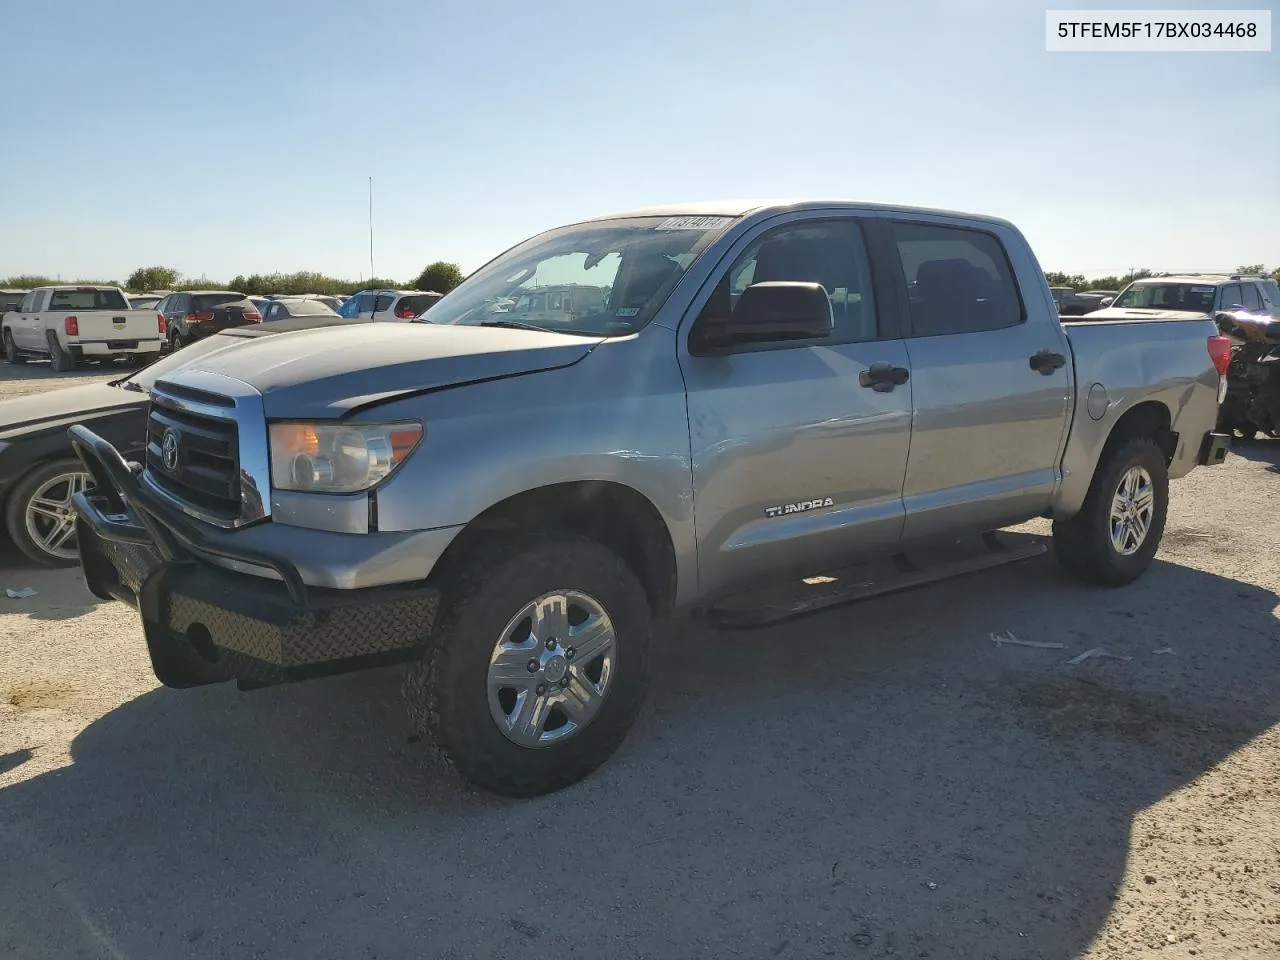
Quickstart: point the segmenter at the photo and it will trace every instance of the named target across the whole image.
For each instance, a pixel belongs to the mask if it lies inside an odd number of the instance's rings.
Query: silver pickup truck
[[[1069,574],[1103,585],[1127,584],[1148,568],[1163,533],[1170,480],[1225,457],[1227,438],[1212,433],[1229,347],[1210,320],[1061,324],[1040,266],[1018,229],[1000,219],[929,210],[837,202],[684,205],[560,226],[519,244],[480,269],[416,323],[302,331],[207,355],[153,385],[145,464],[131,463],[81,425],[72,439],[95,484],[75,500],[82,568],[92,592],[138,606],[155,674],[172,688],[231,680],[246,688],[407,660],[404,688],[412,717],[459,772],[485,789],[514,796],[548,792],[582,779],[617,749],[640,709],[648,681],[650,620],[689,612],[737,626],[751,623],[753,597],[773,597],[755,616],[767,621],[1044,552],[1002,541],[999,528],[1037,517],[1052,517],[1055,553]],[[861,561],[883,571],[822,595],[780,604],[777,588]]]

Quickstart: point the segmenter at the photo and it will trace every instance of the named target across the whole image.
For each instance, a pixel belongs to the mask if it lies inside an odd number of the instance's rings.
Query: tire
[[[444,598],[434,634],[424,658],[408,666],[404,680],[405,703],[415,730],[429,738],[444,761],[475,786],[506,797],[531,797],[559,790],[583,779],[608,759],[621,744],[641,709],[649,685],[649,611],[646,595],[633,571],[616,555],[591,539],[550,534],[532,539],[493,538],[471,551],[444,585]],[[612,623],[612,647],[604,652],[606,628],[596,634],[591,651],[574,663],[573,630],[586,630],[593,619],[602,628],[609,626],[599,616],[573,626],[592,606]],[[546,609],[550,626],[541,628],[523,613],[532,602],[552,594],[569,601],[557,625],[554,600]],[[522,744],[520,722],[532,704],[549,705],[532,728],[545,742]],[[576,698],[590,681],[592,691],[604,690],[593,711]],[[499,657],[501,644],[508,672],[499,679],[491,671],[490,661]],[[531,660],[540,664],[536,674],[525,672]],[[555,631],[569,634],[567,638],[538,636]],[[583,720],[572,729],[573,716]]]
[[[21,354],[14,341],[11,330],[5,329],[3,332],[3,342],[4,350],[7,362],[11,364],[23,364],[27,362],[26,357]]]
[[[46,334],[50,355],[51,368],[56,372],[68,372],[74,370],[77,364],[75,356],[62,348],[55,333],[51,331]]]
[[[31,560],[45,567],[71,567],[78,565],[74,529],[74,518],[70,506],[70,494],[84,489],[89,476],[79,460],[59,460],[35,468],[16,484],[8,500],[5,512],[6,525],[13,543]],[[59,537],[53,532],[59,521],[52,515],[56,513],[67,518],[71,530],[69,538]],[[44,510],[33,510],[33,500],[43,501]],[[51,544],[59,549],[50,550]]]
[[[185,346],[189,341],[180,335],[179,331],[175,329],[170,332],[169,338],[170,344],[170,352],[175,352]]]
[[[1168,472],[1164,454],[1150,437],[1134,437],[1105,448],[1081,511],[1070,519],[1053,521],[1053,533],[1055,550],[1060,566],[1082,581],[1105,586],[1123,586],[1136,580],[1149,566],[1159,546],[1165,524],[1168,505]],[[1138,495],[1132,499],[1142,503],[1144,490],[1150,492],[1149,512],[1137,507],[1126,515],[1124,505],[1130,491]],[[1121,490],[1122,482],[1137,477],[1137,486]],[[1145,519],[1145,531],[1138,539],[1136,527]],[[1120,516],[1113,527],[1113,513]]]

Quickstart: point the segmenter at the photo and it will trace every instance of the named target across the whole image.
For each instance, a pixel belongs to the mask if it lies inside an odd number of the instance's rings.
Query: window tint
[[[23,297],[18,309],[22,313],[31,313],[35,312],[33,306],[36,295],[34,294],[28,294]]]
[[[1232,284],[1223,287],[1221,292],[1220,309],[1226,310],[1237,309],[1243,305],[1243,298],[1240,284]]]
[[[442,298],[441,296],[423,295],[404,296],[400,301],[397,307],[398,310],[411,310],[416,317],[421,314]]]
[[[232,292],[192,295],[192,312],[206,311],[221,305],[244,299],[243,295]]]
[[[908,292],[913,336],[922,337],[998,330],[1019,324],[1023,319],[1022,307],[1009,262],[1000,242],[992,235],[969,229],[918,224],[894,223],[892,230]]]
[[[1249,310],[1259,311],[1263,309],[1263,304],[1257,288],[1254,284],[1251,283],[1241,284],[1242,296],[1242,302],[1245,308]]]
[[[53,290],[49,309],[53,311],[80,310],[130,310],[127,298],[118,290]]]
[[[875,340],[879,333],[870,277],[870,269],[861,229],[855,221],[844,220],[811,222],[778,228],[763,235],[742,253],[721,280],[702,312],[702,317],[723,317],[731,314],[744,290],[753,283],[776,281],[816,282],[823,286],[832,304],[834,327],[832,335],[822,342],[836,343]]]
[[[378,294],[374,305],[371,309],[375,312],[381,312],[389,310],[395,298],[392,294]]]
[[[375,299],[373,294],[360,294],[357,299],[357,312],[360,314],[373,312]]]
[[[170,303],[168,308],[169,312],[176,313],[184,313],[189,311],[191,298],[189,294],[179,294],[174,297]]]

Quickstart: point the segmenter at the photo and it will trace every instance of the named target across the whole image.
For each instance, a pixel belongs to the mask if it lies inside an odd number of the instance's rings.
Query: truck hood
[[[538,372],[568,366],[582,359],[604,339],[538,331],[420,323],[373,323],[297,331],[265,337],[231,351],[221,351],[202,357],[156,384],[162,389],[165,382],[181,384],[188,373],[210,373],[243,381],[261,393],[268,418],[338,418],[359,408],[410,395],[476,382]]]
[[[0,440],[12,440],[23,436],[59,428],[63,429],[75,423],[88,423],[130,407],[144,407],[149,400],[146,393],[132,391],[102,383],[98,383],[50,391],[0,402]]]
[[[1073,317],[1064,317],[1063,321],[1096,321],[1141,320],[1178,320],[1211,319],[1210,314],[1193,311],[1177,311],[1135,308],[1119,308],[1110,307]]]

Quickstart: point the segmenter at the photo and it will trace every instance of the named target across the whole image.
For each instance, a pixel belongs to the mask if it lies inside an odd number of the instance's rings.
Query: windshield
[[[730,217],[642,217],[579,224],[549,231],[522,243],[485,266],[425,313],[417,322],[470,325],[509,324],[591,336],[621,336],[635,332],[650,322],[685,271],[710,242],[735,220]]]
[[[1185,283],[1136,283],[1131,285],[1112,303],[1112,307],[1208,313],[1212,311],[1216,288],[1212,285]]]

